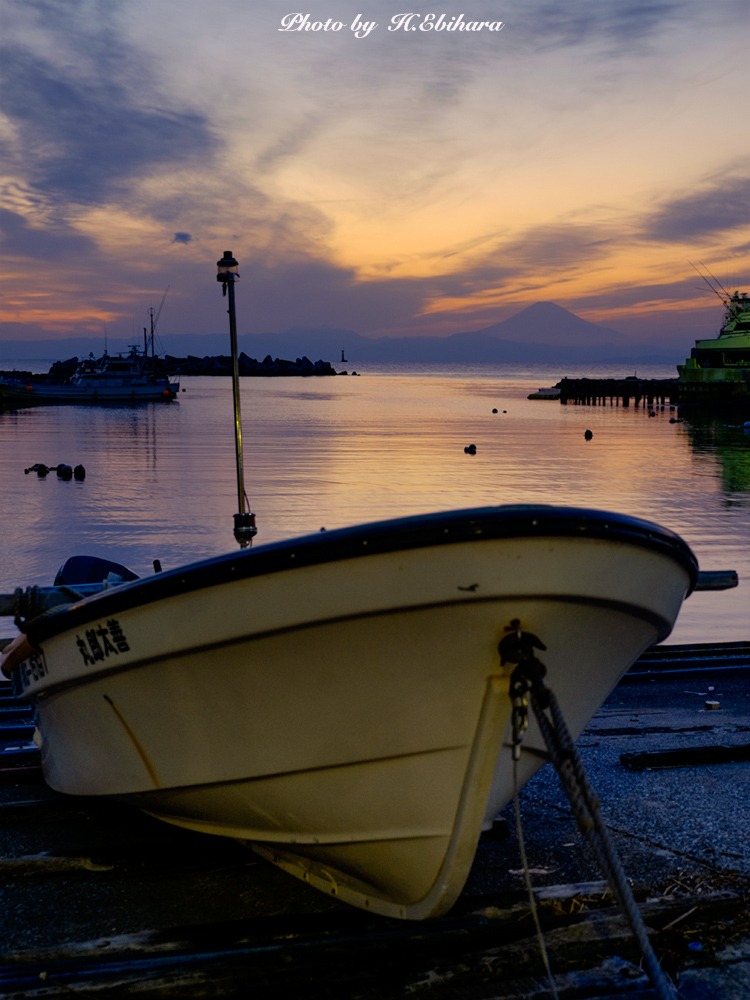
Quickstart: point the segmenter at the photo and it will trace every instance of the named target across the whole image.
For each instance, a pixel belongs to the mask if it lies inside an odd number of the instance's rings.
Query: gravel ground
[[[0,784],[0,901],[0,958],[13,962],[19,954],[38,955],[86,942],[195,925],[229,926],[233,922],[255,922],[267,927],[337,927],[354,936],[371,932],[380,919],[355,911],[302,884],[233,843],[170,827],[120,805],[59,797],[38,782]],[[750,899],[750,761],[720,762],[714,747],[728,747],[747,759],[750,729],[750,685],[742,674],[644,679],[622,683],[581,735],[578,747],[625,871],[639,899],[730,892]],[[600,881],[606,876],[576,826],[552,765],[545,765],[520,793],[521,829],[534,888]],[[454,911],[459,915],[525,898],[514,807],[506,808],[494,831],[482,837],[466,888]],[[680,986],[683,998],[750,998],[750,926],[734,921],[730,942],[707,942],[716,958],[711,968],[688,969]],[[624,765],[622,755],[675,751],[702,751],[706,761],[682,766],[636,769]],[[478,998],[485,993],[469,991],[459,995]]]

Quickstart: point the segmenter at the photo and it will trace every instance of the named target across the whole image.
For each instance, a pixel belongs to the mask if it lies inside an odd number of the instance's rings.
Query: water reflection
[[[729,424],[718,418],[692,418],[686,421],[694,454],[706,457],[708,461],[717,460],[721,475],[721,487],[727,503],[734,504],[747,504],[750,491],[750,426],[746,427],[742,424]]]
[[[750,578],[750,528],[745,509],[750,491],[750,436],[715,422],[672,423],[668,408],[651,417],[645,409],[571,406],[527,400],[528,392],[557,380],[551,372],[513,372],[499,368],[424,374],[392,373],[300,381],[295,379],[246,379],[241,383],[246,483],[259,528],[257,544],[338,526],[427,511],[503,503],[550,503],[597,507],[648,518],[682,534],[706,569],[736,568],[745,582],[737,592],[690,597],[677,626],[674,642],[747,638],[747,591]],[[236,501],[231,381],[225,378],[186,378],[180,406],[40,408],[0,414],[0,493],[4,526],[0,541],[0,584],[3,590],[50,581],[59,565],[72,553],[100,554],[147,574],[158,557],[166,568],[235,548],[232,530]],[[88,471],[84,484],[23,475],[34,462],[83,464]],[[470,443],[476,444],[476,455],[464,453]]]

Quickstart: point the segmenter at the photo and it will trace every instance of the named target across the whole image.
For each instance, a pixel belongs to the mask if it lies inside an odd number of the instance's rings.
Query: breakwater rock
[[[305,356],[294,361],[275,358],[268,354],[261,362],[241,352],[238,358],[238,368],[240,376],[276,377],[283,376],[331,376],[348,373],[336,371],[329,362],[320,360],[313,362]],[[201,358],[190,356],[182,358],[166,355],[163,359],[159,359],[159,369],[166,374],[198,376],[209,375],[232,375],[232,360],[230,356],[208,356]]]
[[[294,361],[267,356],[260,362],[242,352],[237,359],[240,376],[276,377],[281,376],[325,376],[348,375],[347,371],[337,372],[329,362],[320,360],[313,362],[307,357],[298,358]],[[229,355],[198,357],[194,356],[180,357],[166,356],[154,358],[154,368],[157,374],[172,376],[232,376],[232,361]],[[69,380],[79,366],[79,359],[74,357],[63,361],[54,362],[47,373],[43,374],[17,370],[0,371],[0,378],[9,378],[37,383],[64,382]]]

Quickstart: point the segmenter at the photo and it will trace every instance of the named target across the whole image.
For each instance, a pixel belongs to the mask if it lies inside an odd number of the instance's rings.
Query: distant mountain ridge
[[[649,350],[607,327],[592,323],[551,302],[537,302],[499,323],[470,332],[460,332],[444,337],[369,338],[347,329],[325,328],[291,328],[279,333],[243,334],[238,335],[239,349],[256,358],[270,356],[291,359],[305,356],[314,361],[320,359],[329,361],[336,367],[360,365],[365,362],[468,363],[497,362],[515,363],[534,362],[672,362],[676,361],[674,350]],[[104,345],[96,338],[79,337],[57,340],[0,340],[0,359],[58,359],[102,353]],[[190,355],[200,357],[229,354],[228,334],[160,334],[161,352],[180,357]],[[124,342],[121,348],[110,343],[110,354],[127,348]],[[347,361],[340,361],[343,351]]]

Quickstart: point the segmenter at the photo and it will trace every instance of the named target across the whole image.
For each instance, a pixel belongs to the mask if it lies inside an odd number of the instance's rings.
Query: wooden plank
[[[750,744],[742,744],[734,746],[717,744],[654,751],[622,753],[619,760],[627,768],[634,771],[665,768],[703,766],[715,764],[745,762],[750,761]]]

